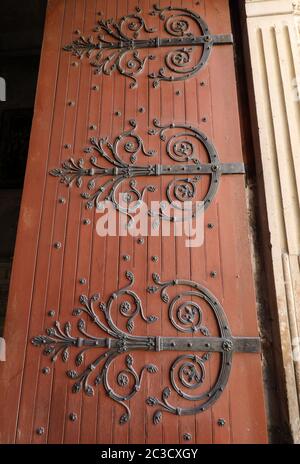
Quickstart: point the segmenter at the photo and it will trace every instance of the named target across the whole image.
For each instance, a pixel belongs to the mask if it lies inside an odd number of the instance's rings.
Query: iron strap
[[[251,337],[232,337],[228,338],[222,337],[201,337],[197,338],[193,337],[153,337],[130,337],[126,338],[126,343],[123,347],[121,351],[136,351],[140,350],[145,351],[172,351],[207,352],[218,352],[223,353],[228,352],[261,353],[261,343],[259,338]],[[120,340],[112,338],[94,338],[93,340],[86,338],[79,337],[72,340],[71,345],[78,347],[102,348],[107,347],[119,351],[120,347]],[[123,349],[126,346],[126,350]]]
[[[166,165],[159,164],[151,165],[142,165],[128,166],[116,168],[108,168],[104,170],[101,168],[97,168],[83,169],[81,172],[83,176],[90,177],[102,175],[113,176],[135,177],[154,176],[162,176],[186,174],[196,175],[203,174],[211,174],[217,172],[221,174],[245,174],[245,165],[242,163],[238,163],[202,164],[200,163],[196,165]]]
[[[233,351],[231,352],[258,353],[261,351],[261,343],[259,338],[252,337],[254,338],[233,337],[229,338],[205,337],[201,337],[197,338],[193,337],[178,337],[174,338],[170,337],[160,337],[160,351],[173,351],[218,352],[224,352]]]
[[[197,175],[202,174],[211,174],[215,172],[219,172],[221,174],[245,174],[245,165],[242,163],[228,163],[212,164],[214,163],[202,164],[200,163],[196,165],[185,165],[181,166],[175,165],[160,165],[157,169],[160,175],[192,174]]]
[[[126,42],[120,41],[109,43],[98,43],[94,44],[94,50],[113,50],[125,48],[129,50],[143,49],[163,47],[186,46],[201,45],[205,44],[210,43],[214,45],[233,44],[233,38],[232,34],[224,34],[222,35],[208,35],[187,37],[173,38],[161,38],[157,37],[152,39],[146,40],[133,39]]]

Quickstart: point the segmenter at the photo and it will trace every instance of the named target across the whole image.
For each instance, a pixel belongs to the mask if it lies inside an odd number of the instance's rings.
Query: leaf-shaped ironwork
[[[130,88],[137,87],[137,77],[143,72],[147,60],[154,60],[155,56],[150,53],[150,49],[164,48],[168,50],[164,57],[164,65],[156,72],[151,72],[148,76],[153,82],[153,87],[158,87],[161,81],[175,81],[188,79],[202,69],[208,61],[214,45],[227,44],[233,43],[232,35],[212,35],[205,21],[196,13],[185,8],[167,7],[161,8],[155,4],[150,12],[150,17],[157,16],[164,22],[164,29],[167,36],[162,38],[156,35],[157,29],[148,26],[140,11],[123,17],[118,21],[111,19],[107,20],[101,19],[97,22],[93,35],[89,37],[81,36],[69,44],[64,46],[64,50],[70,52],[80,59],[86,57],[94,68],[96,74],[101,74],[109,76],[116,71],[131,80]],[[200,49],[200,56],[193,59],[197,49]],[[148,49],[148,53],[141,53]],[[197,30],[193,33],[192,28]]]
[[[86,200],[86,205],[88,209],[95,207],[102,211],[105,206],[105,201],[111,202],[113,208],[128,216],[129,220],[128,226],[133,223],[134,216],[142,205],[146,192],[155,192],[155,187],[149,184],[142,188],[138,188],[137,177],[172,176],[172,180],[168,184],[166,188],[166,202],[161,202],[157,212],[148,207],[148,214],[159,220],[166,220],[171,222],[190,220],[194,218],[211,204],[217,192],[222,174],[243,174],[245,170],[243,163],[220,163],[217,151],[206,135],[193,126],[184,124],[175,124],[161,125],[158,119],[153,120],[154,127],[148,133],[158,136],[165,142],[166,154],[175,164],[162,164],[134,165],[138,155],[152,156],[156,153],[152,150],[146,151],[142,138],[136,133],[137,125],[135,120],[130,120],[131,129],[116,137],[113,143],[109,142],[107,138],[91,138],[92,148],[95,154],[90,158],[89,166],[85,167],[82,159],[76,161],[72,158],[62,163],[62,167],[51,170],[50,174],[56,177],[69,186],[74,185],[81,186],[85,177],[89,178],[87,190],[80,195]],[[210,185],[204,197],[196,201],[197,185],[203,175],[210,175]],[[208,159],[208,164],[201,163],[196,144],[204,151]],[[131,156],[128,161],[123,160],[127,151]],[[109,165],[105,168],[102,161]],[[99,186],[98,180],[102,180]],[[125,192],[121,192],[121,186]]]
[[[153,416],[154,425],[160,423],[164,412],[181,415],[197,414],[207,409],[218,399],[225,387],[229,377],[233,355],[235,351],[256,353],[260,351],[259,338],[237,338],[232,336],[225,313],[218,301],[206,288],[194,281],[178,279],[162,282],[158,273],[153,274],[153,280],[160,291],[163,302],[167,304],[170,323],[179,331],[197,333],[198,337],[191,336],[187,337],[132,336],[133,326],[128,334],[116,326],[112,318],[112,304],[120,297],[126,295],[125,305],[130,313],[123,310],[123,316],[129,316],[129,321],[139,313],[145,322],[152,322],[156,320],[156,316],[147,316],[143,313],[141,301],[131,287],[134,283],[134,276],[132,272],[125,272],[129,284],[111,295],[106,303],[100,301],[100,294],[94,294],[89,298],[82,294],[79,299],[82,306],[73,310],[73,315],[79,318],[77,324],[78,336],[72,335],[73,330],[69,321],[62,327],[58,321],[53,327],[46,330],[46,335],[39,335],[32,339],[33,345],[42,347],[45,355],[55,362],[60,355],[63,362],[70,362],[70,348],[77,348],[78,352],[75,358],[76,369],[67,370],[67,376],[73,381],[72,392],[77,393],[82,391],[88,396],[94,396],[96,386],[102,385],[109,397],[125,409],[119,420],[119,424],[125,424],[132,418],[128,402],[140,391],[144,373],[156,374],[159,370],[155,364],[146,364],[138,371],[135,365],[133,351],[183,351],[188,353],[177,357],[170,368],[170,386],[166,386],[161,393],[161,399],[151,395],[145,400],[149,406],[158,407]],[[215,382],[208,390],[197,392],[204,382],[206,374],[205,365],[213,351],[221,354],[220,372]],[[217,323],[220,332],[219,337],[211,337],[208,330],[203,324],[203,314],[202,302],[211,311]],[[117,385],[122,392],[117,391],[110,383],[109,376],[115,359],[125,353],[124,368],[117,373]],[[105,338],[99,338],[87,332],[87,321],[79,317],[84,314],[100,331],[105,333]],[[182,399],[193,403],[192,407],[180,407],[172,405],[172,396],[174,392]],[[85,362],[85,353],[92,349],[102,350],[92,363]],[[132,298],[137,308],[132,312],[133,305],[128,305],[128,298]],[[175,296],[170,295],[175,289]],[[93,386],[91,381],[93,375]]]

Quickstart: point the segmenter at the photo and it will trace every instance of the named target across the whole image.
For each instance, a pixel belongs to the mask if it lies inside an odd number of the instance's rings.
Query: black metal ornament
[[[157,30],[148,26],[140,11],[122,17],[118,22],[112,19],[106,20],[100,19],[93,32],[101,33],[87,38],[83,36],[64,46],[64,50],[69,52],[81,59],[87,56],[96,73],[110,76],[115,70],[132,80],[130,87],[137,87],[137,77],[144,71],[147,60],[154,60],[156,55],[150,54],[141,57],[141,50],[168,48],[172,50],[166,52],[164,59],[164,65],[156,72],[151,73],[147,76],[153,81],[153,86],[158,87],[161,81],[180,81],[190,78],[201,70],[208,61],[214,45],[233,44],[233,38],[231,34],[219,35],[212,35],[202,17],[189,9],[172,7],[160,8],[155,4],[149,15],[159,17],[164,23],[164,37],[157,36],[149,38],[147,36],[154,34]],[[195,51],[201,47],[200,57],[195,57]],[[145,37],[139,38],[143,32]],[[196,27],[197,33],[192,32]]]
[[[132,289],[134,282],[134,275],[127,271],[125,276],[129,281],[128,285],[110,296],[107,302],[100,302],[100,295],[96,294],[89,298],[84,295],[80,295],[81,306],[73,310],[73,316],[78,317],[85,314],[93,325],[106,336],[101,338],[88,333],[85,319],[79,318],[77,325],[78,335],[72,335],[71,323],[67,322],[63,329],[58,321],[53,328],[47,329],[46,334],[37,336],[32,339],[33,345],[45,348],[44,353],[55,363],[60,355],[63,362],[69,361],[71,348],[79,349],[74,361],[79,370],[67,370],[67,376],[74,381],[72,392],[77,393],[83,390],[89,397],[94,395],[96,386],[102,385],[109,397],[124,407],[125,411],[121,416],[119,421],[121,425],[129,421],[131,413],[128,403],[139,391],[145,373],[155,374],[159,370],[154,363],[144,365],[138,372],[134,366],[134,351],[163,352],[161,351],[187,352],[176,357],[169,369],[169,386],[164,387],[160,398],[152,395],[145,400],[148,405],[156,408],[153,417],[154,425],[161,421],[164,412],[179,415],[193,415],[204,411],[213,405],[224,391],[229,378],[234,352],[253,353],[260,353],[260,339],[253,337],[234,337],[231,333],[225,312],[219,302],[208,289],[196,282],[189,280],[178,279],[162,282],[158,274],[153,274],[153,285],[148,287],[149,294],[160,292],[161,301],[168,306],[168,318],[174,329],[186,335],[170,337],[158,336],[134,336],[134,320],[138,315],[147,323],[155,323],[158,318],[152,315],[147,316],[141,299]],[[218,353],[221,357],[219,372],[215,381],[207,390],[197,393],[204,383],[206,375],[206,362],[213,353]],[[125,368],[116,374],[115,386],[112,386],[109,379],[114,360],[125,353]],[[205,310],[210,312],[217,324],[219,336],[212,336],[208,327],[204,324]],[[113,319],[112,312],[113,305],[117,305],[119,312],[127,321],[126,332],[118,327]],[[86,352],[95,349],[101,351],[91,364],[85,364]],[[193,404],[180,406],[171,404],[175,393],[185,402]],[[118,299],[125,296],[126,300],[118,305]],[[176,295],[169,296],[173,288]],[[126,393],[119,393],[121,389],[126,389]],[[94,385],[90,383],[92,378]]]
[[[105,201],[111,201],[115,209],[129,217],[129,225],[133,223],[134,216],[144,199],[146,192],[154,192],[156,188],[151,184],[147,184],[142,188],[138,187],[137,177],[169,176],[173,179],[168,184],[165,192],[166,202],[162,201],[158,210],[148,209],[148,214],[159,219],[173,222],[193,219],[211,204],[219,188],[221,176],[229,174],[245,174],[245,168],[243,163],[221,163],[217,152],[212,143],[204,133],[190,125],[173,123],[163,126],[156,118],[153,122],[154,128],[149,130],[150,136],[159,136],[161,141],[165,144],[165,151],[168,158],[175,162],[171,164],[155,164],[137,165],[138,156],[154,157],[156,153],[152,150],[146,151],[142,138],[136,133],[137,124],[135,120],[130,121],[131,129],[122,133],[111,143],[105,138],[90,138],[92,145],[84,150],[88,153],[93,153],[86,167],[83,158],[76,161],[72,158],[64,162],[61,168],[51,169],[50,174],[58,178],[67,185],[71,186],[75,183],[77,187],[82,188],[84,178],[90,178],[87,184],[87,191],[80,195],[87,200],[85,206],[89,209],[95,207],[99,210],[103,210]],[[197,185],[203,176],[210,175],[210,186],[204,198],[199,198],[197,203]],[[198,149],[204,151],[208,163],[201,162]],[[126,191],[120,194],[122,185]],[[125,160],[126,155],[130,160]]]

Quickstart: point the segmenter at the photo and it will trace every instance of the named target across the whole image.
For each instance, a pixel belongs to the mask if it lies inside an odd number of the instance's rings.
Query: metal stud
[[[73,101],[69,101],[68,104],[68,106],[73,107],[75,106],[75,102]]]
[[[217,276],[217,272],[215,271],[211,271],[210,273],[210,277],[215,278]]]
[[[191,441],[192,439],[192,435],[189,433],[184,433],[183,436],[183,440],[186,441]]]
[[[54,246],[56,249],[60,249],[62,246],[61,242],[56,242],[54,245]]]
[[[96,130],[97,128],[97,126],[95,125],[90,125],[89,129],[90,127],[90,130]]]
[[[66,149],[70,149],[71,148],[71,144],[64,144],[64,148]]]
[[[205,86],[206,85],[205,81],[201,81],[200,84],[200,86]]]
[[[92,90],[97,91],[99,91],[99,86],[98,85],[94,85],[92,88]]]
[[[141,113],[144,113],[145,112],[145,108],[143,107],[141,107],[137,110]]]
[[[45,367],[42,369],[42,373],[45,375],[48,375],[50,372],[50,368],[49,367]]]
[[[130,261],[130,256],[128,255],[123,255],[123,260],[127,262]]]
[[[44,427],[39,427],[36,431],[37,435],[41,436],[42,435],[46,432],[45,431]]]
[[[144,240],[145,242],[144,238],[141,237],[137,239],[137,243],[140,244],[144,244]]]
[[[50,317],[54,317],[55,315],[55,311],[54,310],[50,310],[48,313],[49,318]]]
[[[80,64],[76,61],[72,62],[72,64],[73,67],[78,67],[79,65]]]
[[[116,111],[115,114],[115,116],[121,116],[122,112],[121,114],[121,111]]]
[[[175,92],[177,96],[180,96],[181,94],[180,90],[178,90]]]
[[[66,199],[64,197],[60,197],[58,201],[59,201],[60,204],[65,204],[66,203]]]
[[[78,29],[74,31],[74,34],[80,35],[81,33],[82,32]]]
[[[202,120],[202,122],[207,122],[207,117],[203,117]]]
[[[212,223],[208,223],[207,227],[210,229],[214,228],[214,224]]]
[[[159,257],[157,256],[152,256],[152,258],[151,258],[153,262],[157,262],[156,263],[159,261]]]
[[[77,421],[78,417],[79,416],[75,413],[73,412],[69,414],[69,420],[73,422]]]
[[[84,278],[80,278],[79,281],[79,282],[81,285],[85,285],[87,282],[88,281]]]
[[[225,419],[221,418],[219,418],[217,422],[218,426],[222,427],[225,426],[226,423]]]
[[[89,219],[84,219],[83,222],[84,225],[88,225],[91,224],[91,220]]]

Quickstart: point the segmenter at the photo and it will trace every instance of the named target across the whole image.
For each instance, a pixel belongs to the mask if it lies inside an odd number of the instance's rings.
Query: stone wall
[[[300,358],[299,354],[300,334],[300,185],[300,98],[299,94],[300,78],[300,2],[289,0],[246,0],[247,31],[248,35],[255,115],[253,115],[254,140],[256,140],[257,180],[260,184],[263,197],[259,200],[265,207],[261,219],[264,226],[263,239],[267,273],[266,279],[271,307],[274,319],[274,337],[279,338],[273,340],[276,351],[278,369],[282,371],[283,390],[278,398],[278,405],[282,403],[284,394],[287,402],[288,421],[294,443],[300,443]]]

